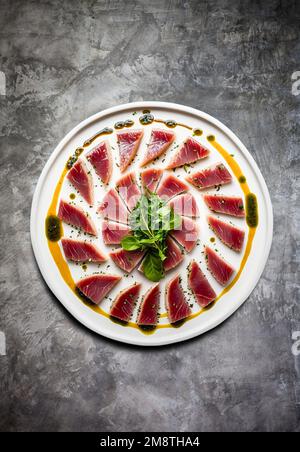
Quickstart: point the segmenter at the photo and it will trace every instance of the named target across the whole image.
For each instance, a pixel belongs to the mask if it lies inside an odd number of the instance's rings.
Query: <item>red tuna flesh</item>
[[[180,147],[179,149],[171,160],[166,168],[170,169],[193,163],[208,156],[209,150],[204,147],[197,141],[189,136],[185,141]]]
[[[110,189],[106,194],[103,199],[99,207],[98,208],[98,212],[101,213],[104,218],[115,221],[123,223],[127,223],[128,219],[128,212],[115,189]]]
[[[191,315],[191,310],[184,296],[184,294],[180,284],[180,279],[179,275],[177,275],[170,280],[167,286],[166,291],[165,303],[168,316],[170,323],[174,323],[184,319]]]
[[[89,174],[87,167],[85,163],[82,159],[79,159],[73,166],[67,174],[67,178],[78,191],[85,200],[89,205],[93,205],[94,201],[94,193],[93,182],[91,174]]]
[[[245,235],[244,231],[234,226],[224,222],[215,217],[209,216],[208,219],[208,223],[211,228],[223,243],[232,249],[236,251],[241,251],[243,244]]]
[[[93,302],[98,305],[103,299],[119,281],[121,278],[120,276],[108,274],[99,274],[97,275],[92,275],[84,278],[77,282],[76,286],[83,294]]]
[[[183,246],[186,251],[189,252],[196,246],[197,241],[199,237],[199,229],[196,223],[191,218],[185,217],[181,217],[181,224],[179,229],[171,231],[172,238],[175,238],[180,245]]]
[[[168,202],[169,206],[173,208],[174,212],[180,215],[183,215],[187,217],[199,217],[199,211],[195,198],[190,193],[187,193],[177,196],[170,201]]]
[[[205,254],[207,262],[207,266],[210,271],[214,277],[221,285],[225,286],[229,281],[234,273],[234,269],[214,251],[206,245],[205,250]]]
[[[122,131],[117,133],[117,138],[119,150],[120,162],[120,172],[124,172],[130,164],[134,158],[137,152],[140,143],[143,136],[143,130],[132,130],[128,131]]]
[[[141,175],[141,181],[143,188],[148,190],[151,192],[155,192],[162,175],[163,171],[162,169],[154,168],[150,168],[141,172],[140,177]]]
[[[128,322],[131,317],[140,291],[141,285],[139,284],[135,284],[121,291],[114,301],[111,307],[110,314],[111,316],[116,318],[124,322]]]
[[[144,296],[140,306],[138,315],[137,320],[137,324],[141,326],[156,326],[158,321],[158,314],[160,299],[160,293],[159,284],[156,284],[148,290]]]
[[[122,239],[126,236],[130,234],[131,230],[129,227],[123,224],[104,220],[102,223],[102,234],[103,240],[106,245],[115,245],[120,244]]]
[[[213,165],[202,170],[194,173],[186,177],[186,180],[199,189],[203,189],[211,187],[216,186],[227,184],[233,180],[231,175],[223,163],[219,163],[214,165]]]
[[[108,184],[111,177],[113,166],[112,156],[111,151],[110,145],[108,139],[100,143],[87,154],[86,157],[94,167],[97,174],[100,178],[104,184]]]
[[[166,200],[171,198],[183,192],[188,190],[188,186],[182,182],[176,177],[172,175],[169,175],[164,178],[163,179],[160,183],[157,190],[157,194],[162,198]]]
[[[175,138],[175,134],[171,131],[167,131],[163,129],[153,129],[151,133],[150,141],[147,147],[146,153],[144,158],[140,166],[144,166],[158,157],[164,153],[167,149],[173,142]]]
[[[203,308],[207,306],[216,299],[216,294],[202,271],[197,263],[193,260],[189,265],[189,269],[188,280],[189,286],[193,293],[198,304]]]
[[[138,251],[140,250],[132,251],[127,251],[121,248],[117,250],[110,253],[110,256],[115,264],[123,270],[129,273],[136,267],[143,257],[144,255],[144,251]]]
[[[183,261],[184,257],[181,251],[181,250],[174,240],[170,237],[168,236],[166,240],[167,249],[166,253],[167,257],[166,258],[163,262],[164,270],[168,271],[174,268],[178,265]]]
[[[204,200],[206,204],[211,210],[216,212],[234,216],[239,217],[244,217],[245,215],[244,206],[242,198],[238,197],[227,196],[215,195],[204,195]]]
[[[59,206],[58,217],[66,223],[79,228],[88,233],[97,236],[97,230],[92,220],[88,215],[81,207],[70,204],[62,199]]]
[[[130,211],[135,207],[138,201],[141,196],[141,192],[137,184],[137,180],[133,172],[125,175],[116,182],[116,187],[120,195],[124,201]]]
[[[67,259],[77,262],[83,262],[87,261],[94,262],[103,262],[107,260],[107,258],[98,248],[98,247],[91,243],[72,239],[68,238],[62,238],[61,242],[63,247],[64,253]]]

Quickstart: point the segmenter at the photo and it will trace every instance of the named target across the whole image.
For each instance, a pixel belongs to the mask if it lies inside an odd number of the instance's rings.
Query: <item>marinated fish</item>
[[[171,169],[193,163],[208,156],[209,150],[203,146],[197,141],[191,137],[188,137],[184,142],[171,160],[166,168]]]
[[[117,133],[117,138],[119,150],[120,166],[120,172],[124,172],[130,164],[136,155],[139,146],[144,133],[143,130],[137,129],[139,130],[121,131]]]
[[[112,172],[113,167],[113,163],[111,149],[110,145],[108,140],[105,140],[100,143],[87,154],[86,157],[88,159],[95,169],[96,173],[100,178],[104,184],[108,184],[110,180]]]
[[[108,274],[98,274],[94,275],[88,276],[78,281],[76,285],[79,290],[90,300],[94,303],[98,305],[119,281],[121,278],[120,276]]]
[[[84,241],[77,240],[69,238],[62,238],[61,241],[65,256],[69,260],[77,262],[85,262],[87,261],[100,263],[106,261],[107,257],[101,252],[97,246],[92,243]]]
[[[214,277],[221,285],[226,286],[229,281],[234,273],[234,269],[223,259],[214,251],[206,245],[205,250],[205,255],[207,263],[208,268]]]
[[[114,301],[111,307],[110,312],[111,316],[120,320],[124,322],[128,322],[131,318],[136,302],[138,298],[141,286],[140,284],[135,284],[121,291]]]
[[[174,132],[161,129],[153,129],[151,133],[150,141],[147,147],[146,153],[142,161],[141,166],[145,166],[150,162],[157,158],[165,152],[173,142],[175,138]]]
[[[166,290],[165,303],[168,316],[170,323],[175,323],[184,319],[191,315],[191,309],[185,298],[183,291],[180,284],[180,279],[179,275],[177,275],[170,280],[167,286]]]
[[[216,299],[216,294],[214,290],[211,286],[206,277],[202,271],[200,267],[195,260],[192,260],[188,268],[188,282],[189,286],[193,293],[198,304],[202,307],[206,307]]]
[[[89,216],[81,207],[68,203],[67,201],[61,200],[59,206],[58,217],[66,223],[79,228],[88,233],[97,236],[97,230],[95,225],[92,220]]]
[[[88,170],[88,169],[85,163],[82,159],[79,159],[72,167],[68,173],[67,178],[80,194],[89,205],[93,205],[94,201],[94,190],[92,177]]]

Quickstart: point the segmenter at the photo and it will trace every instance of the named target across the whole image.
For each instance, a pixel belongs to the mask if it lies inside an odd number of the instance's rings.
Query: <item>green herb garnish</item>
[[[133,211],[131,213],[129,219],[129,223],[133,233],[123,238],[121,242],[123,249],[128,251],[141,250],[146,251],[146,255],[143,264],[142,268],[145,275],[149,280],[156,282],[163,278],[164,274],[163,262],[166,258],[166,239],[170,231],[181,228],[181,217],[171,208],[156,194],[150,192],[146,195],[142,195]]]

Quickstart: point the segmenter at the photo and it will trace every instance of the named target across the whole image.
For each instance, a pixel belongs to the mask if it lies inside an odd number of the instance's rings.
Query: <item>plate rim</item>
[[[201,335],[219,325],[229,318],[234,312],[238,310],[251,294],[258,283],[268,260],[273,238],[273,211],[270,194],[263,176],[256,162],[246,147],[233,131],[220,121],[209,114],[195,108],[176,103],[155,101],[141,101],[137,102],[127,103],[105,109],[90,116],[82,121],[70,130],[57,145],[44,166],[38,179],[32,200],[30,216],[30,230],[31,244],[38,267],[48,287],[59,301],[76,320],[95,333],[112,340],[138,346],[163,346],[185,341]],[[106,116],[129,109],[137,110],[147,108],[157,108],[177,110],[200,117],[209,122],[224,132],[235,144],[242,152],[244,156],[249,162],[259,182],[266,204],[266,214],[269,232],[266,243],[264,245],[264,254],[258,269],[246,296],[241,297],[238,303],[230,308],[217,319],[208,323],[200,331],[188,330],[182,335],[157,340],[154,336],[152,342],[146,342],[141,338],[131,338],[122,335],[118,337],[106,331],[99,331],[89,319],[83,318],[60,296],[46,270],[40,257],[36,238],[34,233],[35,215],[45,176],[46,176],[54,161],[67,142],[82,129],[91,123],[96,121]]]

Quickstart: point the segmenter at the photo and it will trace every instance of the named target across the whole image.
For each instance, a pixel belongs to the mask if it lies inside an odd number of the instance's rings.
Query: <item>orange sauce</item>
[[[174,128],[178,126],[186,128],[189,130],[193,130],[192,127],[189,126],[182,123],[178,123],[174,121],[170,120],[154,119],[154,122],[159,123],[165,124],[167,127]]]

